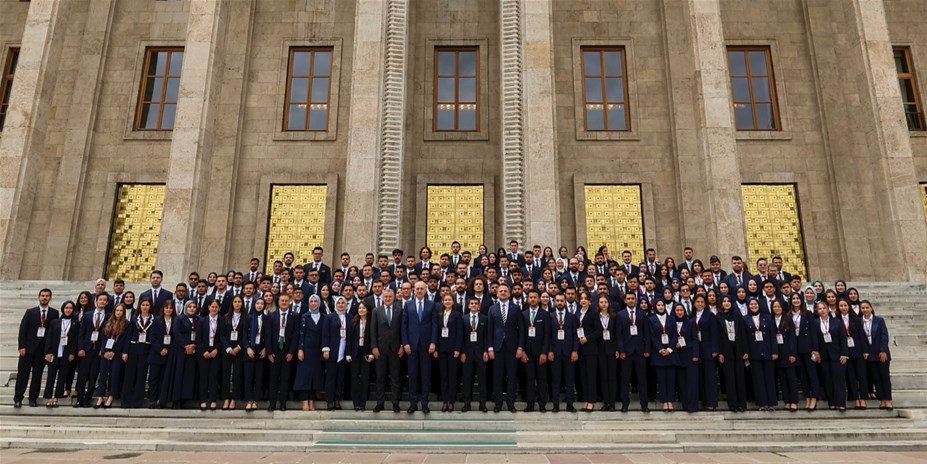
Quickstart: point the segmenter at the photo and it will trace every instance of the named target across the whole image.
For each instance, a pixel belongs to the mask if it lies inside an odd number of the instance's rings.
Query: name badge
[[[830,343],[832,342],[832,338],[830,333],[825,333],[824,332],[823,337],[825,343]]]
[[[760,331],[755,331],[755,341],[762,342],[763,340],[763,333]]]
[[[238,340],[238,332],[237,330],[233,330],[230,334],[230,341],[233,341],[237,342]]]
[[[340,336],[340,338],[345,338],[346,336],[346,330],[345,328],[341,328],[339,332]],[[282,337],[283,333],[281,330],[281,335]]]
[[[364,338],[362,337],[360,337],[358,341],[358,345],[359,347],[363,347],[364,345]]]
[[[686,347],[686,341],[684,337],[680,336],[677,342],[679,347],[682,348]]]
[[[631,327],[630,325],[630,334],[631,336],[635,336],[638,335],[638,329],[636,325],[632,325]]]
[[[578,329],[577,332],[577,337],[580,338],[585,338],[584,335],[584,329]]]
[[[45,327],[39,327],[37,330],[37,337],[44,337],[45,335]]]
[[[565,340],[565,332],[563,329],[559,329],[557,333],[557,339],[563,341],[561,340]]]
[[[91,333],[91,338],[90,336],[91,342],[95,342],[98,341],[99,337],[99,332],[95,331]]]
[[[262,335],[258,334],[256,335],[255,336],[255,345],[259,345],[261,342],[261,336]]]
[[[445,327],[442,327],[441,332],[441,337],[444,338],[448,338],[449,336],[449,328]]]
[[[470,342],[477,342],[478,336],[477,332],[473,331],[470,334]]]
[[[698,341],[701,342],[702,340],[702,334],[699,330],[697,333],[697,335]]]
[[[214,337],[209,337],[209,346],[212,347],[214,346]]]
[[[777,334],[776,336],[777,344],[781,345],[784,344],[784,338],[782,334]]]
[[[847,340],[848,344],[848,348],[855,348],[855,342],[854,338],[850,337],[849,336]]]
[[[195,342],[196,336],[196,335],[195,331],[191,331],[190,336],[190,343]]]
[[[171,336],[169,335],[165,335],[163,338],[163,344],[166,345],[170,345],[171,343]]]
[[[871,336],[867,336],[868,343],[871,345],[872,343],[872,338]]]
[[[105,346],[105,349],[111,350],[114,346],[115,339],[108,339]]]
[[[528,336],[529,338],[533,338],[536,336],[536,332],[535,327],[529,327],[528,330]]]
[[[604,331],[603,332],[603,340],[608,341],[610,341],[611,338],[610,331],[606,330]]]
[[[147,334],[143,333],[140,333],[138,337],[138,343],[147,343]]]
[[[285,336],[285,328],[281,327],[278,332],[278,336],[281,338],[284,338]],[[344,329],[341,329],[342,335],[343,338],[344,336]]]
[[[63,336],[65,337],[61,337],[60,342],[61,345],[67,345],[69,340],[68,336]]]
[[[667,345],[668,343],[669,345],[669,338],[668,334],[665,334],[665,333],[661,335],[661,344]]]
[[[798,327],[795,328],[795,333],[796,337],[800,335],[800,328]]]

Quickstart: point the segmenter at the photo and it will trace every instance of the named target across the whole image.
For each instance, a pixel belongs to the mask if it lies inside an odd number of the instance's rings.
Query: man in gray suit
[[[382,304],[374,308],[372,315],[371,337],[372,341],[372,352],[375,358],[376,380],[375,398],[377,402],[373,411],[378,412],[384,409],[385,388],[387,373],[389,374],[392,395],[393,411],[396,413],[400,412],[399,401],[401,397],[400,368],[400,359],[403,355],[401,343],[401,332],[402,306],[395,301],[395,292],[389,288],[382,292]]]

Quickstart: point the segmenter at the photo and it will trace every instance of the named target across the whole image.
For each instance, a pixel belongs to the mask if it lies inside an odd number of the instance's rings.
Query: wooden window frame
[[[734,126],[736,131],[757,131],[762,132],[781,131],[782,127],[772,58],[772,52],[770,46],[728,46],[726,50],[726,57],[728,61],[729,77],[731,92],[732,109],[734,109]],[[756,108],[757,102],[752,81],[754,77],[766,77],[769,82],[770,103],[773,111],[773,128],[759,128]],[[741,128],[736,125],[736,108],[737,104],[750,104],[752,108],[753,128]],[[750,63],[749,52],[763,52],[766,60],[767,75],[753,75]],[[749,87],[750,101],[735,101],[734,77],[747,78]],[[734,76],[730,64],[730,52],[743,53],[747,74]]]
[[[901,52],[903,55],[904,61],[908,69],[908,73],[904,73],[898,72],[898,80],[910,80],[914,101],[910,102],[902,100],[906,123],[909,131],[913,131],[920,132],[927,131],[927,123],[925,120],[924,110],[920,98],[919,89],[910,46],[895,46],[893,49],[893,58],[896,53]],[[908,118],[908,106],[913,104],[915,113],[916,123],[920,127],[912,127]]]
[[[0,80],[0,133],[2,131],[9,108],[9,101],[10,95],[6,93],[8,87],[12,89],[11,85],[14,78],[15,72],[13,65],[14,60],[18,63],[20,51],[20,47],[9,47],[3,70],[2,80]]]
[[[632,128],[629,100],[629,89],[626,46],[582,46],[580,50],[580,64],[582,79],[582,96],[583,130],[589,132],[631,132]],[[617,128],[613,129],[609,127],[608,113],[607,108],[603,108],[604,129],[589,129],[588,124],[589,118],[587,110],[588,104],[586,90],[586,78],[599,78],[602,82],[602,106],[609,105],[607,94],[607,78],[621,78],[623,82],[623,93],[624,101],[619,104],[624,104],[626,128],[621,129]],[[624,74],[616,75],[608,75],[606,71],[605,52],[621,52],[621,69]],[[586,52],[598,52],[600,59],[600,76],[586,76],[585,57]]]
[[[481,79],[480,46],[441,46],[434,48],[433,77],[433,110],[432,131],[438,133],[480,133],[481,103]],[[459,129],[459,106],[463,103],[459,102],[459,79],[463,78],[476,78],[476,86],[473,105],[475,105],[475,127],[471,129]],[[444,78],[453,77],[455,85],[454,106],[454,129],[438,129],[439,104],[449,104],[438,102],[439,80],[442,76]],[[471,76],[460,76],[459,71],[460,66],[459,57],[461,52],[475,52],[475,74]],[[453,76],[443,76],[439,74],[439,57],[442,52],[453,52],[455,56],[455,68]],[[467,102],[462,104],[471,104]]]
[[[323,133],[328,131],[332,112],[332,92],[334,60],[335,54],[334,47],[328,46],[295,46],[289,48],[289,53],[287,67],[287,73],[282,126],[282,132],[306,132]],[[294,103],[290,100],[292,88],[292,82],[294,78],[306,78],[308,82],[306,108],[306,116],[304,129],[289,129],[289,106]],[[309,129],[312,94],[314,77],[324,77],[329,80],[325,104],[327,108],[326,113],[325,127],[321,129]],[[294,55],[299,52],[306,52],[310,53],[309,62],[309,73],[305,76],[294,76],[293,71]],[[313,74],[316,52],[329,52],[329,69],[327,75]]]
[[[139,91],[135,118],[135,122],[133,126],[135,131],[148,131],[159,132],[172,131],[174,127],[166,128],[162,128],[163,118],[163,112],[165,104],[175,104],[175,117],[174,121],[176,122],[177,101],[171,102],[166,101],[167,88],[169,79],[174,78],[180,79],[182,76],[182,67],[181,70],[181,75],[174,76],[170,74],[171,61],[175,53],[185,53],[184,47],[149,47],[145,49],[145,58]],[[142,113],[145,104],[151,104],[156,102],[159,106],[158,121],[157,128],[148,128],[142,127]],[[152,76],[160,77],[165,80],[163,81],[160,100],[156,101],[146,101],[145,96],[147,88],[147,79]],[[154,54],[160,52],[168,52],[164,75],[149,75],[151,61]],[[178,100],[180,94],[179,81],[178,83]]]

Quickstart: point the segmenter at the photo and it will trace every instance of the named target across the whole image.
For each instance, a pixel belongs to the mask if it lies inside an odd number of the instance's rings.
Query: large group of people
[[[671,256],[660,261],[652,248],[639,263],[627,249],[615,260],[604,246],[590,258],[582,246],[571,255],[566,247],[520,250],[516,240],[494,253],[481,246],[475,255],[456,243],[435,261],[429,247],[420,248],[418,259],[395,249],[391,256],[368,253],[359,267],[344,252],[336,266],[325,265],[320,247],[304,265],[290,252],[263,274],[260,259],[252,259],[248,270],[201,276],[195,271],[172,291],[162,287],[162,272],[150,272],[150,287],[137,297],[120,281],[97,280],[96,286],[53,309],[51,290],[40,290],[37,306],[25,311],[19,330],[19,365],[13,405],[20,408],[28,390],[28,405],[37,406],[45,368],[44,406],[54,409],[62,399],[76,407],[110,408],[117,399],[120,407],[234,409],[255,410],[264,399],[268,410],[286,410],[289,401],[301,402],[302,409],[340,409],[347,400],[355,410],[384,411],[388,401],[396,413],[406,390],[409,413],[428,413],[435,398],[444,412],[473,409],[516,412],[516,398],[525,401],[524,411],[628,411],[635,391],[642,411],[649,412],[652,400],[665,412],[716,410],[723,399],[729,411],[744,412],[751,401],[760,411],[799,410],[800,393],[807,411],[816,411],[819,399],[835,410],[863,409],[874,399],[882,409],[892,409],[888,329],[871,303],[841,280],[828,289],[820,280],[807,284],[784,270],[781,257],[759,259],[752,274],[741,257],[733,256],[728,272],[714,255],[706,267],[688,246],[678,266]]]

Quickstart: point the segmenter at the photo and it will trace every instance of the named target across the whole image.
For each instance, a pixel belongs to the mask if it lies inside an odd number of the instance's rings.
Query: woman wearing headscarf
[[[654,313],[650,316],[651,322],[651,344],[652,348],[651,365],[655,369],[656,377],[656,383],[660,402],[664,412],[673,412],[672,403],[675,395],[676,347],[678,337],[674,317],[667,314],[665,301],[657,300],[654,306]],[[606,388],[615,388],[606,386]]]
[[[803,298],[803,302],[804,310],[812,313],[816,318],[816,310],[815,305],[820,299],[817,291],[814,286],[809,284],[804,287],[802,292]],[[793,309],[794,312],[794,306]]]
[[[323,323],[322,336],[322,355],[326,365],[325,376],[325,394],[327,406],[329,410],[341,409],[340,400],[343,394],[346,374],[347,334],[353,317],[347,313],[347,302],[343,296],[337,296],[334,301],[335,313],[328,315]]]
[[[76,305],[73,301],[66,301],[61,308],[61,317],[50,322],[45,342],[45,360],[49,366],[44,394],[47,408],[57,407],[59,399],[64,397],[65,384],[68,376],[75,364],[79,334],[78,326],[75,315]]]
[[[250,412],[257,409],[257,399],[263,394],[265,373],[268,362],[265,343],[268,324],[268,317],[265,311],[266,303],[264,299],[256,299],[253,304],[252,310],[248,316],[248,322],[249,326],[244,348],[246,355],[244,359],[244,380],[243,391],[246,404],[245,411]]]
[[[299,339],[297,372],[294,383],[294,390],[298,392],[302,402],[302,410],[307,411],[315,411],[314,401],[316,393],[324,389],[324,377],[322,361],[322,337],[323,323],[327,316],[321,312],[322,300],[318,295],[311,295],[308,301],[309,311],[302,316]]]
[[[674,322],[676,326],[677,340],[675,345],[677,366],[676,375],[677,387],[682,408],[690,413],[698,412],[699,391],[698,374],[698,363],[700,350],[695,323],[687,318],[685,306],[677,302],[674,308]]]
[[[751,314],[745,319],[749,345],[749,359],[751,363],[751,371],[753,382],[755,403],[760,411],[773,411],[777,403],[774,376],[774,367],[773,362],[778,359],[778,347],[775,337],[774,325],[770,315],[761,313],[759,301],[752,297],[747,303]]]
[[[162,404],[172,401],[171,409],[181,409],[185,406],[184,402],[195,397],[197,381],[196,348],[196,326],[198,315],[197,302],[192,300],[186,304],[183,315],[179,315],[171,330],[172,343],[165,370],[165,374],[161,392]]]

